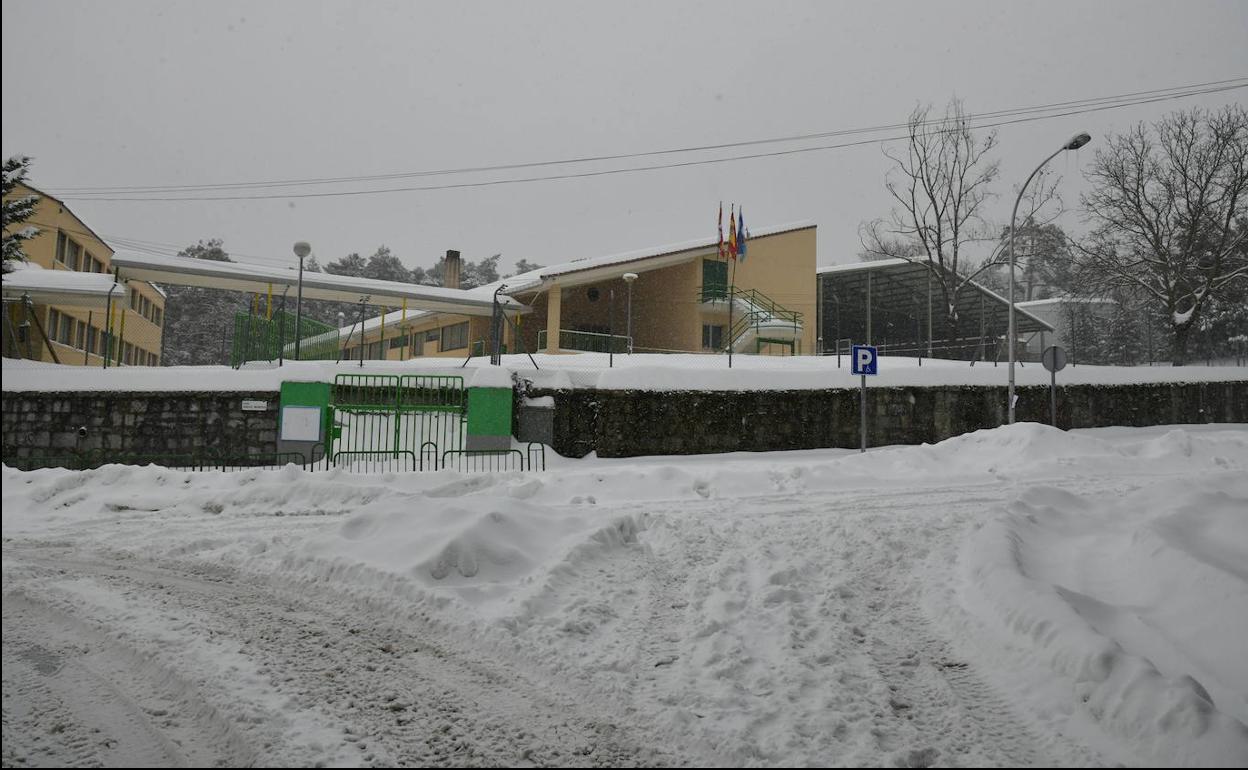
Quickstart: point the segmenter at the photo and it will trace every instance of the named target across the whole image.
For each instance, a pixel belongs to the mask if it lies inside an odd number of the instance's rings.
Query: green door
[[[702,302],[726,298],[728,282],[728,263],[715,260],[703,260],[702,267]]]

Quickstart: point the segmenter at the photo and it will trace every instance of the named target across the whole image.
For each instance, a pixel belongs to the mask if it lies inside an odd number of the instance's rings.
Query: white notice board
[[[321,440],[322,414],[321,406],[283,406],[281,417],[281,430],[280,439],[284,441],[302,441],[315,442]]]

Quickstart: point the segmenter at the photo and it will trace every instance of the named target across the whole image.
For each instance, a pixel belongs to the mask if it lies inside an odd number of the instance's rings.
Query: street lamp
[[[631,306],[632,284],[639,276],[635,273],[629,272],[622,276],[628,287],[627,314],[627,329],[626,333],[628,341],[628,352],[630,356],[633,351],[633,342],[631,330]]]
[[[1092,139],[1088,133],[1080,133],[1045,159],[1031,174],[1020,189],[1013,208],[1009,236],[1009,287],[1008,336],[1007,342],[1009,367],[1008,406],[1008,424],[1012,425],[1015,421],[1015,302],[1014,298],[1015,270],[1014,242],[1016,213],[1024,192],[1028,185],[1046,164],[1063,151],[1076,150],[1087,144]]]
[[[295,360],[300,360],[301,340],[301,315],[303,260],[312,252],[309,243],[302,241],[294,243],[293,250],[299,261],[299,271],[296,316],[295,334],[296,338],[295,343]]]

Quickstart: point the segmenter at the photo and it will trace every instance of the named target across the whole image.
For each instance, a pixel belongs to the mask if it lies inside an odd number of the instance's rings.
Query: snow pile
[[[636,542],[637,522],[629,517],[604,524],[598,517],[577,515],[509,497],[482,496],[459,497],[474,487],[470,479],[428,492],[426,498],[391,498],[367,506],[326,535],[309,541],[304,552],[340,564],[358,565],[380,572],[410,577],[428,588],[452,593],[456,598],[473,605],[485,605],[508,598],[512,592],[532,581],[538,569],[560,569],[570,554],[589,547],[608,548]],[[449,497],[456,497],[444,505],[434,504]]]
[[[726,356],[709,354],[652,354],[614,355],[612,367],[608,355],[595,353],[556,355],[504,355],[501,367],[488,366],[488,357],[474,357],[464,367],[462,358],[421,357],[404,361],[343,361],[256,362],[237,370],[224,366],[158,367],[82,367],[9,359],[2,359],[4,391],[248,391],[279,390],[282,381],[332,382],[336,374],[410,374],[463,376],[466,386],[510,387],[513,375],[543,389],[591,388],[609,390],[678,391],[685,390],[731,391],[857,388],[860,379],[851,375],[847,355],[839,367],[836,357],[736,355],[730,370]],[[882,357],[879,376],[869,378],[868,388],[972,385],[1005,387],[1008,368],[983,361],[972,367],[967,362],[946,360]],[[1248,366],[1123,367],[1082,365],[1065,368],[1057,377],[1058,385],[1100,385],[1177,382],[1236,382],[1248,380]],[[1019,386],[1049,386],[1049,373],[1036,363],[1020,366],[1015,373]]]
[[[304,613],[269,615],[275,605],[315,598],[329,620],[299,656],[322,655],[335,687],[371,692],[356,658],[369,649],[386,656],[378,672],[409,707],[430,692],[475,712],[533,681],[647,746],[671,748],[677,764],[714,765],[1248,765],[1248,480],[1248,425],[1063,431],[1022,422],[925,446],[615,460],[553,458],[549,472],[461,475],[452,471],[371,476],[297,469],[193,472],[112,466],[86,472],[3,470],[4,590],[82,611],[93,627],[110,629],[199,683],[201,670],[250,670],[270,652],[253,633],[215,622],[213,645],[190,646],[179,604],[214,608],[218,576],[232,576],[231,590],[252,591],[258,615],[220,594],[239,628],[284,629]],[[361,721],[382,758],[402,757],[407,744],[386,744],[397,713],[385,707],[373,723],[364,708],[331,713],[335,702],[289,689],[285,662],[252,688],[270,702],[306,703],[314,722]],[[397,670],[447,654],[472,662],[444,679],[402,679]],[[149,593],[133,580],[111,583],[112,571],[159,576]],[[488,662],[494,672],[478,690],[462,672]],[[421,639],[391,659],[398,640]],[[102,565],[78,577],[78,560]],[[58,548],[64,561],[44,562]]]
[[[1169,480],[1107,503],[1048,486],[1031,487],[1009,509],[1008,514],[984,526],[966,549],[966,594],[970,603],[997,622],[1062,677],[1105,727],[1169,764],[1200,766],[1241,766],[1248,757],[1248,672],[1244,652],[1248,631],[1248,479],[1241,470],[1208,474],[1198,481]],[[1174,431],[1139,448],[1138,455],[1171,457],[1176,444],[1183,455],[1191,448],[1192,437]]]

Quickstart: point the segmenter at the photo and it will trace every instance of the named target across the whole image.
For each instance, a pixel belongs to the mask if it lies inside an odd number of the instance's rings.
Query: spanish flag
[[[729,226],[728,253],[734,261],[737,257],[737,234],[735,210],[735,205],[730,209]]]
[[[718,256],[721,260],[725,258],[723,229],[722,224],[722,200],[719,205],[719,209],[717,222],[718,232]]]

